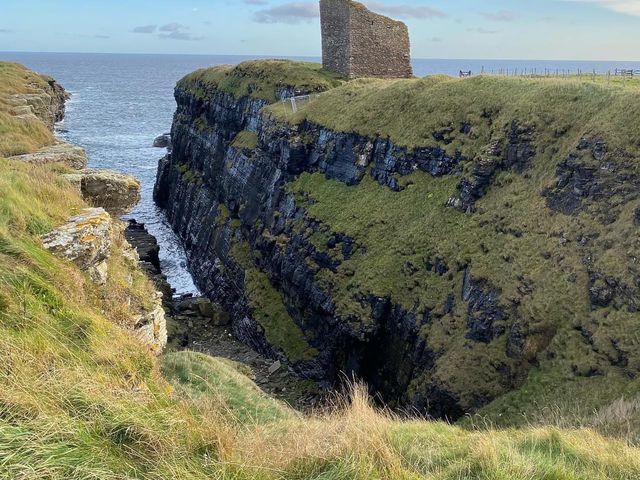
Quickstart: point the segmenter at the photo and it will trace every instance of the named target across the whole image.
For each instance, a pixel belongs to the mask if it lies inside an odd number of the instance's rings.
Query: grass
[[[620,441],[607,439],[590,430],[565,430],[557,428],[526,428],[519,430],[466,430],[442,423],[404,420],[374,408],[362,387],[355,387],[350,398],[338,399],[332,409],[312,415],[301,415],[262,393],[236,364],[190,352],[171,353],[158,361],[141,347],[110,312],[107,305],[123,301],[114,286],[96,287],[71,265],[54,258],[41,248],[38,237],[83,205],[77,193],[56,178],[60,170],[53,166],[31,166],[3,160],[0,165],[0,286],[0,478],[49,479],[274,479],[515,479],[550,478],[567,480],[588,479],[627,479],[640,477],[640,451]]]
[[[296,415],[290,408],[263,393],[247,375],[241,372],[248,367],[225,359],[219,359],[195,352],[174,352],[164,356],[162,363],[162,372],[165,378],[173,384],[181,397],[191,399],[194,403],[201,402],[211,402],[216,404],[218,408],[227,410],[229,418],[237,421],[239,425],[252,424],[267,424],[292,418]]]
[[[610,85],[572,79],[540,78],[536,79],[487,76],[458,79],[445,76],[430,76],[420,79],[385,80],[381,79],[362,79],[349,82],[321,94],[319,98],[302,106],[295,116],[285,114],[282,104],[275,104],[267,109],[285,120],[298,122],[307,120],[340,132],[356,132],[366,136],[391,138],[397,145],[410,147],[441,146],[433,137],[433,133],[452,127],[451,142],[447,147],[448,152],[458,149],[469,159],[479,154],[478,145],[485,146],[490,136],[503,135],[504,127],[516,119],[522,124],[537,127],[537,133],[547,140],[556,132],[563,132],[562,141],[575,142],[576,130],[607,129],[601,133],[610,135],[624,145],[636,145],[639,133],[633,126],[640,117],[640,111],[633,107],[640,97],[640,89],[637,82],[625,84],[614,83]],[[465,121],[473,126],[472,135],[461,134],[458,129]]]
[[[236,364],[191,352],[171,353],[157,360],[132,337],[127,319],[144,305],[151,284],[123,256],[123,244],[115,244],[109,267],[112,279],[106,286],[98,287],[73,265],[55,258],[42,248],[39,237],[85,206],[77,192],[58,177],[66,168],[54,165],[28,165],[0,159],[0,382],[0,478],[64,480],[175,479],[267,480],[298,479],[409,479],[428,478],[436,480],[484,479],[527,480],[538,478],[565,480],[640,478],[640,450],[624,442],[603,437],[592,430],[548,427],[499,430],[491,429],[467,430],[438,422],[408,421],[373,407],[362,386],[355,386],[348,397],[338,398],[331,409],[311,415],[301,415],[262,393]],[[594,427],[613,430],[636,417],[637,404],[621,401],[600,412]],[[272,303],[268,292],[259,295]]]
[[[231,143],[231,147],[238,149],[244,149],[251,150],[255,149],[258,145],[259,140],[256,133],[248,130],[244,130],[239,132]]]
[[[192,92],[198,97],[203,98],[218,90],[228,93],[238,98],[246,96],[273,102],[277,101],[279,90],[290,88],[303,92],[321,92],[341,84],[342,80],[335,74],[322,69],[321,65],[304,62],[296,62],[288,60],[268,60],[264,61],[248,61],[235,66],[219,66],[211,68],[198,70],[188,75],[178,83],[178,87]]]
[[[44,146],[52,144],[54,140],[53,135],[43,123],[34,118],[18,118],[14,115],[16,111],[10,100],[11,95],[29,93],[40,89],[44,89],[48,86],[44,78],[18,64],[7,62],[0,62],[0,156],[8,156],[34,152]]]
[[[254,268],[250,268],[245,271],[245,279],[247,294],[256,319],[263,328],[267,339],[270,344],[282,350],[289,359],[294,362],[311,359],[318,353],[314,348],[310,347],[301,328],[293,321],[286,308],[281,294],[270,282],[266,274]]]

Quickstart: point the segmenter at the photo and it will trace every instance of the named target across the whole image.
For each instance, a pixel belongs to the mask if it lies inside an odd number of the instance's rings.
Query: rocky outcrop
[[[99,284],[105,284],[108,275],[106,262],[110,255],[113,235],[113,223],[110,215],[102,208],[84,209],[80,214],[69,219],[67,223],[49,233],[43,237],[43,246],[56,255],[70,261],[77,265],[82,270],[88,272],[92,280]]]
[[[162,293],[158,292],[154,300],[154,306],[150,311],[138,316],[134,320],[134,331],[136,336],[143,344],[148,345],[155,354],[161,354],[166,346],[168,341],[167,322],[165,316],[165,311],[162,302]]]
[[[101,208],[88,208],[70,219],[63,225],[42,237],[44,247],[60,258],[74,263],[80,270],[87,272],[92,281],[99,285],[104,285],[107,281],[109,273],[108,264],[115,244],[121,244],[123,258],[128,259],[130,268],[138,268],[139,257],[133,248],[122,238],[123,228],[119,221],[114,221],[107,211]],[[153,306],[132,319],[131,324],[136,336],[156,353],[160,353],[167,344],[167,330],[164,309],[162,303],[163,294],[158,292],[151,302]]]
[[[11,95],[7,100],[13,111],[14,116],[21,118],[37,118],[47,125],[52,131],[54,124],[60,121],[64,118],[65,110],[65,103],[70,95],[53,78],[46,76],[42,76],[47,86],[43,88],[37,85],[30,85],[31,92]]]
[[[129,220],[124,233],[126,240],[131,244],[138,254],[141,268],[153,282],[156,287],[163,295],[163,303],[167,312],[173,308],[173,304],[172,300],[174,292],[165,275],[162,273],[159,254],[160,252],[160,247],[156,238],[147,231],[144,224],[139,223],[135,220]]]
[[[110,170],[103,170],[85,169],[75,173],[63,175],[66,179],[77,187],[86,201],[95,206],[103,208],[112,215],[118,217],[130,212],[140,202],[140,193],[141,187],[140,183],[135,177]]]
[[[170,148],[171,144],[171,134],[169,133],[165,133],[155,138],[153,143],[153,147],[156,148]]]
[[[20,161],[39,165],[51,163],[61,163],[65,164],[71,168],[77,170],[84,169],[87,165],[87,155],[83,148],[64,142],[59,142],[54,145],[44,147],[36,152],[30,154],[26,154],[10,157],[11,160]]]

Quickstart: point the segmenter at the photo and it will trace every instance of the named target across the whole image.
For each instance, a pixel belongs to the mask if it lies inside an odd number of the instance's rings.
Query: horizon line
[[[72,52],[50,51],[32,51],[10,50],[0,50],[0,55],[5,54],[42,54],[65,55],[116,55],[139,56],[182,56],[205,57],[239,57],[273,59],[295,59],[316,58],[320,59],[322,55],[285,55],[263,54],[213,54],[169,53],[151,53],[129,52]],[[560,62],[611,62],[640,63],[640,60],[626,60],[614,59],[608,60],[602,59],[558,58],[560,59],[547,58],[460,58],[412,57],[411,60],[433,61],[442,60],[477,61],[485,60],[488,61],[522,61],[543,62],[547,61]]]

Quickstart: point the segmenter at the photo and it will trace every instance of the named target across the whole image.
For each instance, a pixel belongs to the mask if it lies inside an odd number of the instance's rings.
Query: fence
[[[284,99],[282,99],[282,103],[284,107],[286,112],[297,113],[300,107],[312,102],[318,98],[320,94],[317,93],[308,95],[296,96]]]
[[[550,78],[564,78],[591,79],[594,81],[599,78],[606,78],[608,83],[612,78],[627,79],[640,79],[640,69],[619,69],[609,70],[605,72],[599,72],[595,70],[587,71],[580,69],[575,69],[523,68],[485,69],[483,66],[479,72],[465,71],[459,71],[459,77],[470,77],[476,75],[490,75],[516,77],[520,77],[541,78],[545,77]]]
[[[636,76],[640,76],[640,69],[635,70],[631,69],[615,69],[614,74],[614,76],[632,77]]]

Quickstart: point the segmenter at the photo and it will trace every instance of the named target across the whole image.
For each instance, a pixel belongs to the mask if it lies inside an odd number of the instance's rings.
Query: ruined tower
[[[364,5],[352,0],[320,0],[323,56],[323,66],[327,69],[337,72],[349,78],[364,77],[374,77],[397,78],[413,76],[410,60],[410,44],[407,26],[403,23],[369,11]]]

